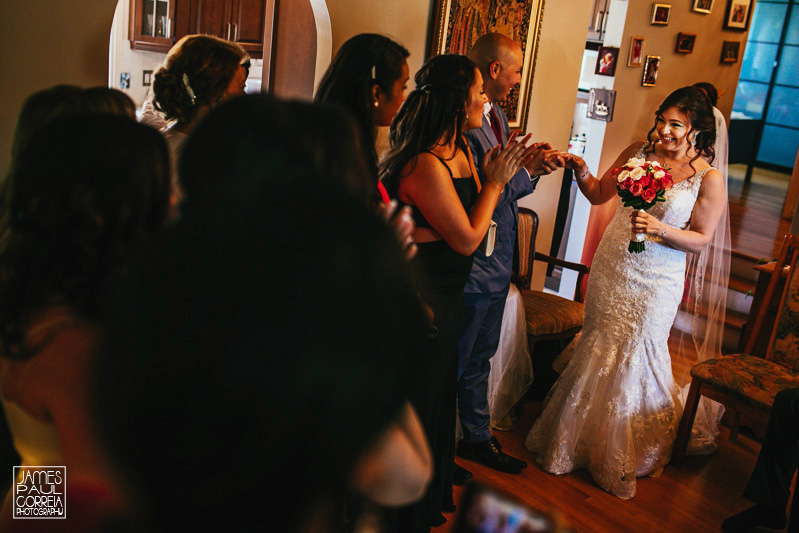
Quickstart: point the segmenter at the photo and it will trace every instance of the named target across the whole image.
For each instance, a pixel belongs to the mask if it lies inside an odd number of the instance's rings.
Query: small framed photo
[[[595,74],[607,76],[614,76],[619,53],[619,48],[601,46],[599,49],[595,70]]]
[[[722,47],[721,59],[721,63],[737,63],[739,58],[740,42],[734,41],[724,41]]]
[[[714,1],[715,0],[694,0],[693,5],[692,11],[695,12],[707,14],[711,13]]]
[[[724,23],[724,29],[744,31],[748,29],[753,4],[752,0],[728,0],[727,10]]]
[[[671,8],[671,4],[653,3],[651,21],[651,25],[667,25],[669,21]]]
[[[652,56],[650,55],[646,57],[644,65],[642,80],[642,86],[651,87],[656,85],[657,76],[661,57],[659,56]]]
[[[692,53],[693,51],[696,38],[696,34],[678,33],[675,49],[675,53],[686,53],[684,54]]]
[[[628,67],[640,67],[643,63],[643,58],[645,39],[643,36],[632,36],[631,41],[627,64]]]

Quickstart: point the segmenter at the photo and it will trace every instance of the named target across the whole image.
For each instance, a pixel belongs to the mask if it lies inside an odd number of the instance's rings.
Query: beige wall
[[[592,0],[548,0],[545,4],[540,43],[533,83],[527,131],[533,133],[536,141],[548,141],[556,149],[567,150],[576,99],[580,69],[592,4]],[[541,178],[534,194],[523,199],[519,203],[536,211],[540,220],[539,231],[536,242],[536,248],[548,254],[552,238],[562,175],[561,170]],[[543,286],[546,271],[538,262],[534,267],[532,287],[540,290]]]
[[[654,112],[662,100],[675,89],[701,81],[710,82],[720,91],[726,91],[718,106],[728,119],[733,103],[747,37],[747,33],[723,30],[725,2],[715,1],[712,14],[706,15],[690,11],[692,2],[673,2],[669,24],[665,26],[650,25],[651,13],[651,2],[629,2],[620,55],[620,63],[616,72],[614,88],[617,92],[616,107],[613,120],[608,126],[599,171],[604,171],[615,159],[622,150],[635,140],[643,138],[654,123]],[[646,38],[644,51],[646,55],[659,55],[661,60],[656,87],[641,87],[642,67],[626,67],[631,35],[640,35]],[[741,42],[739,62],[734,64],[720,64],[722,42],[726,40]],[[677,35],[681,32],[697,34],[693,54],[679,54],[674,52]]]
[[[61,83],[84,85],[106,85],[108,78],[108,56],[109,34],[117,0],[26,0],[13,3],[13,14],[9,12],[9,3],[5,3],[6,10],[0,20],[0,85],[2,92],[0,103],[0,175],[5,176],[9,163],[11,139],[17,115],[24,99],[32,92]]]
[[[407,48],[410,52],[408,63],[411,76],[410,88],[413,88],[413,77],[422,65],[427,55],[427,33],[434,0],[411,0],[393,1],[357,0],[327,0],[327,4],[333,33],[333,56],[343,43],[351,37],[360,33],[379,33],[391,37]]]

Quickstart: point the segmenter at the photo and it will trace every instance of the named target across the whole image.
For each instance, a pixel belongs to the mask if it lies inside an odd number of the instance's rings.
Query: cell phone
[[[494,250],[496,241],[497,223],[491,219],[489,227],[486,234],[484,238],[478,247],[478,251],[479,250],[487,257],[491,256]]]
[[[551,514],[531,507],[515,498],[476,482],[472,482],[466,486],[460,505],[454,533],[546,533],[558,531],[557,525]]]

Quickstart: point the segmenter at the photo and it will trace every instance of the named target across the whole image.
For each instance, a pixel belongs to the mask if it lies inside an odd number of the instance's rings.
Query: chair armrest
[[[511,274],[511,282],[517,286],[520,291],[525,290],[529,290],[531,283],[531,276],[520,276],[512,271]]]
[[[536,251],[534,258],[536,260],[545,262],[573,270],[574,270],[583,274],[588,274],[590,270],[589,266],[579,263],[575,263],[559,259]]]

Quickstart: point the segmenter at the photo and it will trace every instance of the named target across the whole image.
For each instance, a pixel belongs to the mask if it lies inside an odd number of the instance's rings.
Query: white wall
[[[542,24],[541,39],[532,89],[530,113],[526,130],[533,133],[535,141],[546,140],[556,149],[567,150],[575,105],[582,58],[592,6],[592,0],[571,0],[567,2],[550,0],[546,2]],[[534,194],[520,201],[520,205],[534,209],[539,216],[540,224],[535,248],[548,254],[552,239],[562,176],[561,170],[541,178]],[[538,289],[543,287],[546,269],[540,264],[536,264],[533,273],[532,287]]]
[[[130,8],[130,0],[119,0],[114,18],[114,22],[111,31],[111,40],[109,76],[108,85],[113,88],[123,90],[139,107],[148,94],[150,87],[143,86],[143,70],[155,71],[163,62],[166,57],[165,53],[132,50],[130,44],[128,33]],[[119,84],[121,72],[130,73],[130,89],[121,89]]]

